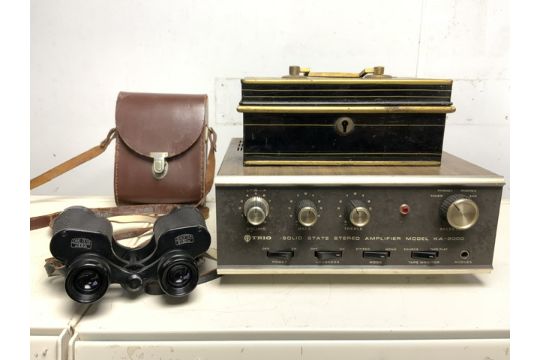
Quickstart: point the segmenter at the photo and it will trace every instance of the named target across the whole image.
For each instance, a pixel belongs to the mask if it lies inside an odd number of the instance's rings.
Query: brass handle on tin
[[[362,78],[367,76],[374,77],[389,77],[388,75],[384,75],[384,66],[377,66],[363,69],[360,73],[338,72],[312,72],[309,68],[297,66],[289,66],[289,77],[319,77],[342,78]]]

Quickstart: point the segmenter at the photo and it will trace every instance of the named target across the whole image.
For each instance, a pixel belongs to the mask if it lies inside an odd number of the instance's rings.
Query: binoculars
[[[152,237],[148,243],[138,248],[129,248],[114,241],[112,225],[107,219],[96,215],[88,208],[76,206],[65,209],[54,221],[50,249],[52,255],[64,265],[66,293],[74,300],[80,303],[91,303],[100,299],[106,292],[111,283],[118,283],[129,292],[137,292],[143,289],[150,294],[164,294],[175,297],[185,296],[195,289],[199,280],[199,272],[196,261],[209,248],[211,239],[203,217],[195,207],[179,207],[172,210],[169,214],[159,217],[154,224]]]

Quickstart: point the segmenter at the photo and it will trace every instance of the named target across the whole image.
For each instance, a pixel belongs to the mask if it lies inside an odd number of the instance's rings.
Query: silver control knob
[[[318,217],[318,213],[315,205],[313,201],[309,200],[303,200],[299,202],[297,209],[297,217],[298,221],[301,225],[306,227],[310,227],[316,224]]]
[[[244,204],[244,214],[247,220],[251,225],[256,226],[261,225],[266,219],[269,213],[269,204],[263,197],[255,196],[248,199]]]
[[[351,200],[347,206],[347,210],[348,218],[351,224],[356,227],[364,227],[369,223],[371,216],[370,212],[367,206],[363,201],[357,200]]]
[[[441,206],[441,217],[447,221],[449,225],[458,230],[465,230],[470,228],[475,225],[479,217],[479,209],[476,203],[472,200],[461,194],[456,194],[450,196],[444,200]]]

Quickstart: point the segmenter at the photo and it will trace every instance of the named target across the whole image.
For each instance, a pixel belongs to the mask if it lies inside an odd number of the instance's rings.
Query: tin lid
[[[288,75],[281,77],[250,77],[242,79],[242,99],[237,111],[244,112],[267,112],[269,106],[276,107],[273,112],[304,112],[309,107],[309,112],[385,112],[389,113],[400,112],[428,112],[447,113],[455,111],[451,101],[452,79],[430,79],[393,77],[384,73],[384,67],[380,66],[365,69],[358,73],[328,72],[313,72],[309,69],[296,66],[290,66]]]

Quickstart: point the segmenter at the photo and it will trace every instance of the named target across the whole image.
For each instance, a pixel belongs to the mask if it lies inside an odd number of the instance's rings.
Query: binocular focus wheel
[[[108,266],[104,262],[97,259],[82,257],[69,266],[69,270],[66,277],[65,286],[66,293],[75,301],[81,303],[91,303],[97,301],[104,295],[108,288],[109,284],[109,271]]]
[[[164,293],[170,296],[179,297],[186,296],[197,286],[199,274],[198,269],[193,258],[187,254],[176,252],[174,254],[166,255],[158,267],[158,278],[160,287]]]

